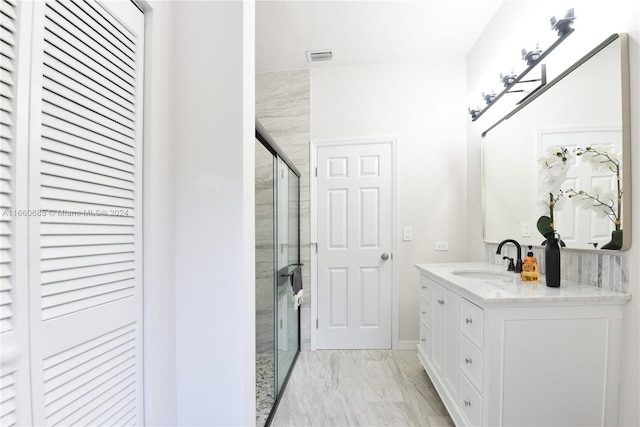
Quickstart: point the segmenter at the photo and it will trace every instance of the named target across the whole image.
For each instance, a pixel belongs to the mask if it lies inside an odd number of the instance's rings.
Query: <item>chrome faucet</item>
[[[501,255],[501,251],[504,244],[508,243],[512,243],[516,246],[517,252],[517,258],[515,266],[515,273],[521,273],[523,268],[522,253],[521,245],[515,240],[511,239],[505,239],[498,245],[496,254]]]

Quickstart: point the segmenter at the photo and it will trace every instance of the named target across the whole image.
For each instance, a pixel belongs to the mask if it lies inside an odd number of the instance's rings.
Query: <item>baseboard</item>
[[[416,350],[419,341],[417,340],[400,340],[399,342],[398,340],[398,345],[397,350]]]

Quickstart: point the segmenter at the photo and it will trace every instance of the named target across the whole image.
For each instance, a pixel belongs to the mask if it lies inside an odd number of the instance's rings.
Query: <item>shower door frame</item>
[[[298,179],[297,192],[297,220],[298,224],[297,229],[297,263],[301,266],[300,261],[301,257],[300,238],[300,181],[301,175],[299,171],[292,162],[259,121],[257,118],[255,121],[255,137],[274,157],[282,160],[289,169],[295,174]],[[300,309],[297,310],[297,348],[291,364],[280,388],[275,387],[278,382],[278,363],[277,358],[278,352],[277,337],[275,340],[276,344],[275,353],[276,357],[274,363],[274,389],[278,390],[270,413],[265,423],[265,427],[270,426],[290,377],[300,352],[301,337],[300,328]],[[277,327],[277,301],[274,301],[274,321]],[[277,218],[277,190],[276,190],[274,200],[274,213]],[[276,282],[273,286],[277,286],[278,277],[278,270],[274,264],[274,269],[276,277]],[[278,219],[274,225],[277,228]],[[273,234],[277,236],[277,229]],[[275,184],[275,190],[279,185]],[[276,298],[274,288],[274,300]],[[275,168],[277,174],[278,168]],[[276,183],[278,178],[276,175]],[[275,332],[276,337],[278,332]]]

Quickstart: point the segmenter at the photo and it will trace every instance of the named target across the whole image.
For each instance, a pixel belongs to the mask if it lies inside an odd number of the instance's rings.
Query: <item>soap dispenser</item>
[[[540,275],[537,260],[532,251],[532,247],[531,244],[528,248],[528,252],[526,258],[524,259],[523,270],[521,274],[521,278],[524,282],[535,283],[539,282]]]

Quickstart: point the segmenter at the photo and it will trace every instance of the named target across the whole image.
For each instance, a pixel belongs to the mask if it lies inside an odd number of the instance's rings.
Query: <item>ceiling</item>
[[[256,4],[256,72],[328,66],[362,64],[399,61],[422,60],[434,57],[453,57],[466,56],[501,4],[503,0],[424,0],[406,1],[398,0],[376,1],[272,1],[258,0]],[[308,63],[306,56],[306,51],[334,49],[335,59],[331,61]]]

